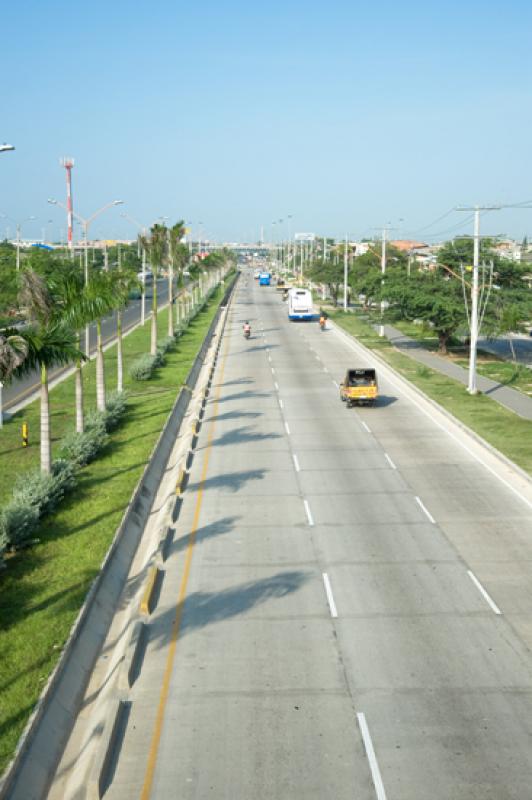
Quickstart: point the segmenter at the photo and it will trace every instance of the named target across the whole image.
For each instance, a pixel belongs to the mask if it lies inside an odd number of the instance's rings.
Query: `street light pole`
[[[383,227],[382,235],[381,256],[381,272],[382,276],[381,281],[381,285],[384,286],[384,278],[386,270],[386,238],[387,228]],[[382,337],[384,336],[384,326],[382,323],[382,319],[384,312],[384,300],[385,299],[381,298],[381,324],[379,328],[379,336]]]
[[[477,205],[472,208],[460,207],[455,210],[462,211],[474,211],[473,260],[471,295],[470,351],[468,377],[468,385],[467,389],[468,393],[474,395],[478,393],[476,378],[477,351],[479,332],[479,313],[478,309],[479,291],[479,272],[480,250],[480,212],[484,211],[500,209],[500,206],[481,206]]]
[[[21,235],[21,227],[23,222],[35,220],[36,218],[35,216],[31,216],[23,220],[18,222],[12,219],[8,216],[4,214],[0,214],[1,218],[10,220],[10,221],[15,223],[16,227],[16,270],[19,271],[20,267],[20,257]]]
[[[348,270],[348,236],[346,233],[345,238],[344,263],[344,285],[343,308],[344,312],[347,312],[347,292]]]
[[[477,394],[476,378],[477,348],[479,328],[478,309],[479,281],[479,264],[480,242],[480,210],[478,206],[475,208],[474,221],[473,260],[473,272],[471,306],[470,356],[469,364],[468,391],[471,394]]]

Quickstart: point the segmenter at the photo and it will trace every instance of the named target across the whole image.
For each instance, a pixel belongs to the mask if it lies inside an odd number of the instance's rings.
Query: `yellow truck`
[[[375,405],[378,397],[378,385],[376,371],[372,368],[355,368],[347,370],[344,380],[340,385],[340,399],[349,407],[358,404]]]

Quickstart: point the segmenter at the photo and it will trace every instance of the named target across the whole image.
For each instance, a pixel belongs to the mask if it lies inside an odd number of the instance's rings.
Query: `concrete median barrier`
[[[109,785],[112,768],[117,755],[117,747],[120,741],[130,707],[130,703],[122,698],[115,698],[109,710],[109,723],[105,725],[98,747],[95,759],[87,783],[86,800],[101,800]]]

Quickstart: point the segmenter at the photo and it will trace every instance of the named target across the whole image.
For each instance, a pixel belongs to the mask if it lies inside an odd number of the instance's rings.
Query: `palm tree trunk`
[[[101,321],[99,318],[96,323],[97,329],[97,343],[96,366],[96,393],[97,407],[98,411],[105,411],[105,383],[104,360],[102,340]]]
[[[81,433],[84,431],[84,403],[83,386],[82,363],[79,359],[76,361],[75,384],[75,405],[76,427],[76,432]],[[81,342],[81,338],[79,333],[77,339],[78,348],[80,348]]]
[[[173,323],[173,269],[170,265],[168,276],[168,336],[172,337],[174,332]]]
[[[122,310],[118,308],[117,313],[117,391],[122,392],[123,390],[123,354],[122,331]]]
[[[150,354],[155,356],[157,351],[157,288],[156,273],[154,273],[153,293],[152,300],[152,307],[151,330],[151,339]]]
[[[40,398],[41,402],[40,415],[40,444],[41,472],[48,474],[51,472],[51,450],[50,427],[50,417],[47,367],[41,364],[41,389]]]
[[[84,407],[83,384],[82,367],[81,362],[79,359],[76,363],[75,382],[75,402],[76,424],[76,432],[81,433],[84,431]]]

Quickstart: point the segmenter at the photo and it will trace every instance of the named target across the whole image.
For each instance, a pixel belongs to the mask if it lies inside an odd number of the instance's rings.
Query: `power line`
[[[409,231],[410,235],[415,235],[426,230],[441,221],[447,217],[455,211],[454,207],[453,207],[437,218],[430,223],[420,228],[413,230]]]
[[[471,222],[474,218],[474,214],[459,223],[454,225],[448,229],[431,234],[424,238],[436,238],[453,232],[463,227]]]

